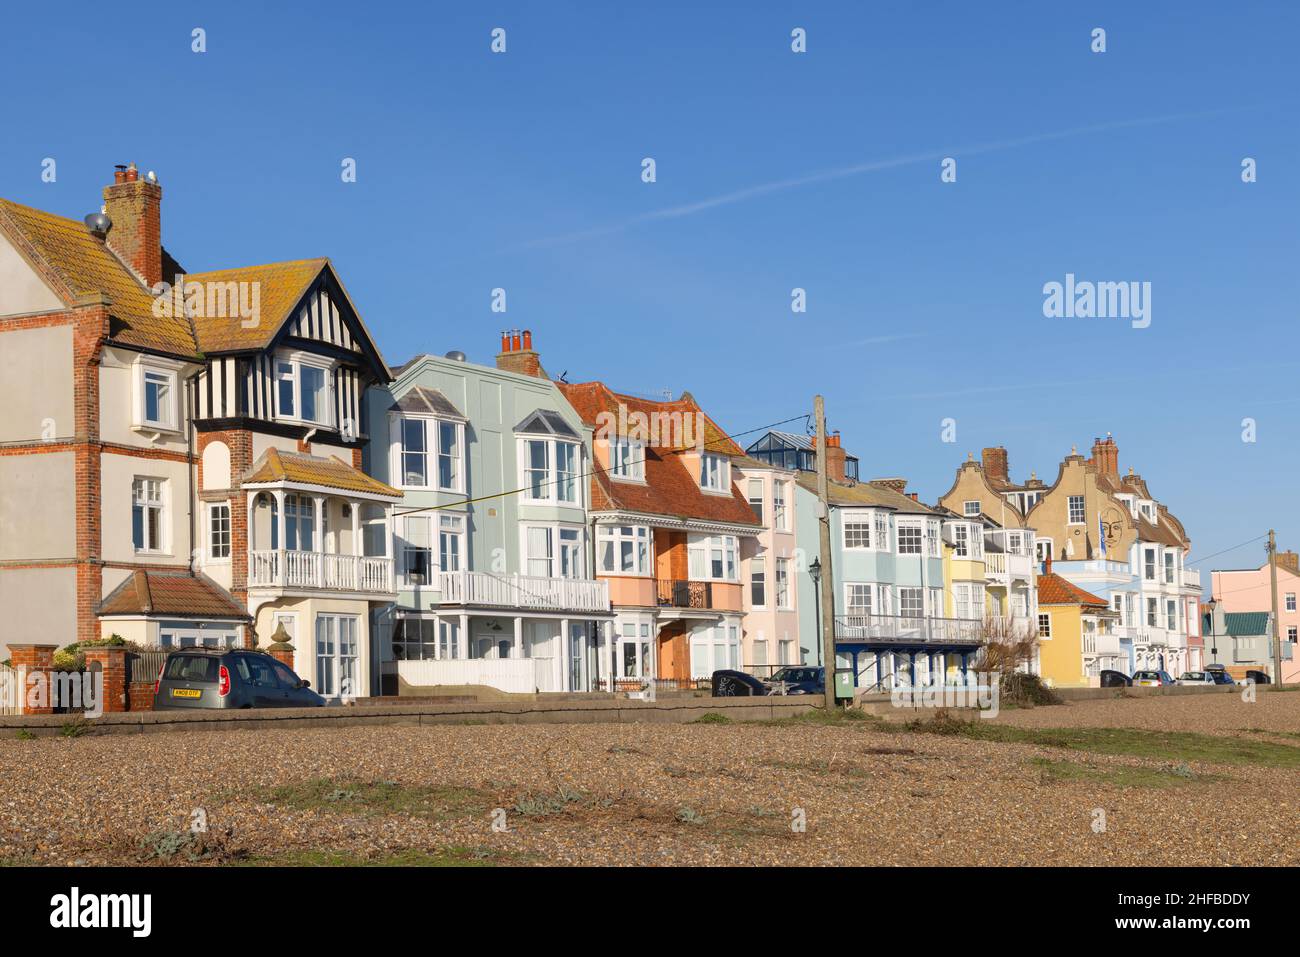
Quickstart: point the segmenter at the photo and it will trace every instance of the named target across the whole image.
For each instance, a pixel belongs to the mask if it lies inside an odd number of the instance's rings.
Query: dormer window
[[[333,424],[332,405],[330,400],[332,363],[323,357],[305,354],[292,354],[277,358],[275,365],[276,418],[326,426]]]
[[[730,487],[729,474],[729,462],[725,457],[713,454],[704,454],[701,458],[701,487],[708,491],[723,492],[729,491]]]
[[[610,475],[616,478],[640,481],[644,481],[645,447],[644,443],[623,437],[617,437],[609,441]]]
[[[133,421],[134,426],[141,429],[173,432],[180,431],[180,418],[178,378],[178,366],[165,360],[142,356],[136,361],[134,391],[135,395]]]

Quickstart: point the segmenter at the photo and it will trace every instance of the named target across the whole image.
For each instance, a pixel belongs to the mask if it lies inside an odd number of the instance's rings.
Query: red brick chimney
[[[162,279],[162,255],[160,218],[161,188],[157,183],[140,178],[134,163],[124,168],[118,167],[114,175],[114,184],[104,187],[103,193],[106,212],[113,224],[105,242],[124,260],[133,267],[150,287]]]
[[[1293,574],[1300,574],[1300,556],[1294,551],[1289,550],[1287,551],[1279,551],[1276,556],[1277,564],[1281,567],[1289,569]]]
[[[1092,448],[1092,460],[1100,473],[1118,477],[1118,452],[1117,445],[1109,432],[1105,439],[1095,438]]]
[[[987,447],[982,450],[981,458],[983,470],[987,478],[1009,484],[1009,475],[1008,456],[1005,447]]]
[[[826,460],[828,477],[833,481],[842,482],[846,481],[846,462],[847,452],[842,448],[840,434],[836,432],[827,435],[827,441]]]
[[[533,350],[532,335],[530,330],[502,332],[501,351],[496,357],[496,365],[500,370],[542,378],[549,378],[541,367],[538,353]]]

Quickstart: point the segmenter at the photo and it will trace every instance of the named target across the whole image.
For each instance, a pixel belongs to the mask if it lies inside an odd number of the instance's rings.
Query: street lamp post
[[[815,558],[810,564],[808,570],[814,589],[814,606],[818,612],[817,616],[818,626],[817,633],[818,637],[817,646],[818,651],[817,658],[818,666],[822,666],[822,647],[823,641],[820,609],[821,609],[819,588],[822,570],[819,558]]]

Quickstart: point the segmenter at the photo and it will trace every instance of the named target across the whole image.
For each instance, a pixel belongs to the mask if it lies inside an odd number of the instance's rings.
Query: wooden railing
[[[248,583],[250,587],[306,588],[342,592],[393,593],[393,561],[387,558],[281,549],[249,551]]]
[[[710,582],[678,580],[656,580],[656,593],[658,606],[665,607],[707,609],[712,608],[712,591]]]
[[[463,571],[438,573],[436,581],[441,594],[441,604],[562,611],[608,611],[610,607],[608,583],[600,580],[556,578]]]

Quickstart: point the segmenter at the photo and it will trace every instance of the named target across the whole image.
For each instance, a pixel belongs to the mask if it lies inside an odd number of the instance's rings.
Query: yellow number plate
[[[201,690],[197,689],[172,689],[172,696],[176,698],[201,698]]]

